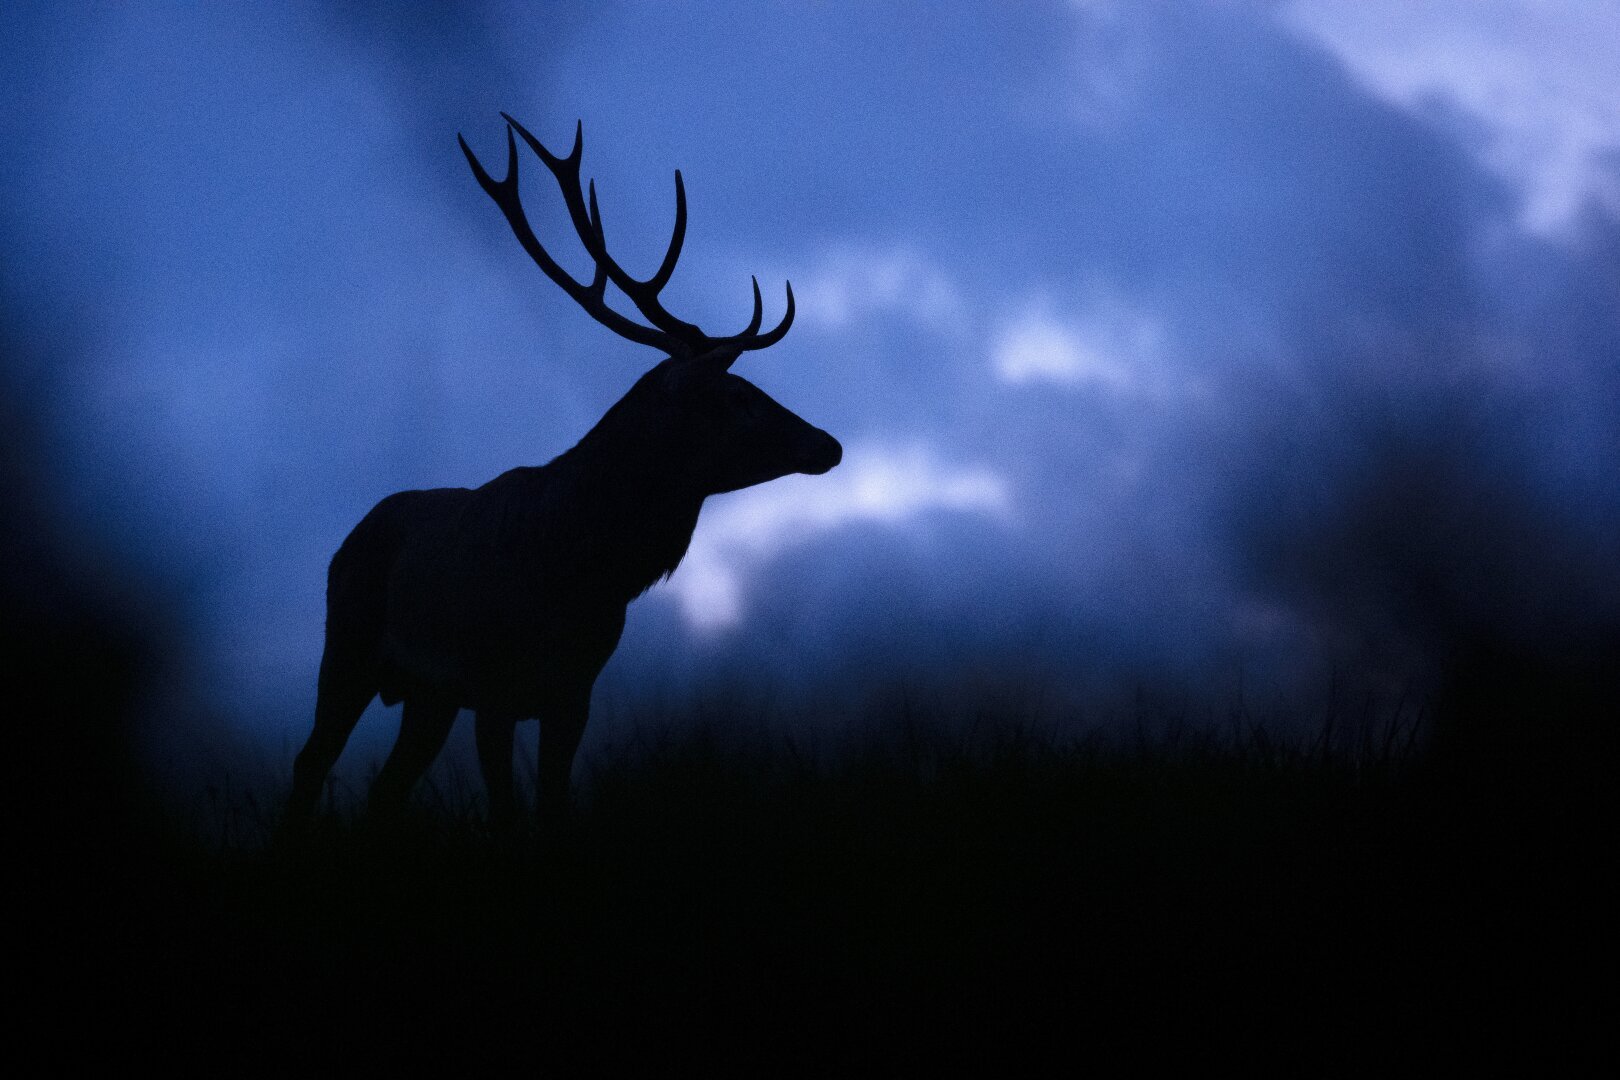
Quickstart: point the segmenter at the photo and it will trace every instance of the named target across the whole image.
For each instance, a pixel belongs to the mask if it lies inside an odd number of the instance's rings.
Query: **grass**
[[[250,794],[220,785],[209,821],[140,851],[127,892],[111,894],[87,964],[141,1045],[209,1050],[210,1065],[332,1071],[387,1062],[530,1065],[588,1072],[696,1061],[718,1068],[842,1074],[894,1067],[1008,1071],[1038,1048],[1075,1067],[1230,1061],[1320,1075],[1456,1060],[1463,1049],[1501,1065],[1509,1055],[1568,1052],[1597,1027],[1595,1007],[1570,980],[1595,964],[1597,835],[1570,831],[1548,843],[1546,806],[1465,809],[1493,796],[1438,779],[1421,754],[1416,713],[1284,740],[1239,716],[1213,730],[1169,724],[1122,739],[1060,738],[1040,726],[981,715],[946,726],[901,709],[871,729],[886,734],[819,744],[682,717],[598,753],[575,773],[582,789],[571,821],[543,835],[493,836],[484,826],[476,786],[452,775],[423,793],[415,819],[385,829],[343,808],[298,846],[273,840],[274,814]]]

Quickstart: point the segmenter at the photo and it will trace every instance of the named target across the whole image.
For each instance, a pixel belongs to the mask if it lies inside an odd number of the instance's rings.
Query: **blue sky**
[[[372,502],[398,488],[475,484],[567,449],[656,356],[592,323],[534,268],[465,167],[455,135],[498,164],[505,109],[557,148],[583,119],[586,172],[596,178],[613,248],[634,272],[651,270],[669,233],[675,167],[686,179],[692,224],[667,305],[716,333],[745,322],[755,274],[774,318],[791,278],[800,312],[787,340],[737,370],[846,445],[839,469],[710,500],[685,566],[640,602],[597,700],[608,716],[743,672],[760,695],[861,693],[893,684],[1035,688],[1110,708],[1147,684],[1222,708],[1236,690],[1312,707],[1335,674],[1390,694],[1433,678],[1461,637],[1481,632],[1551,650],[1615,626],[1620,578],[1620,12],[1608,4],[1475,2],[879,4],[789,3],[110,5],[65,14],[59,4],[8,4],[3,23],[5,314],[23,347],[7,360],[6,388],[39,408],[61,517],[110,563],[150,573],[185,628],[169,691],[203,731],[281,751],[308,730],[329,555]],[[548,246],[580,271],[557,200],[530,166],[524,199]]]

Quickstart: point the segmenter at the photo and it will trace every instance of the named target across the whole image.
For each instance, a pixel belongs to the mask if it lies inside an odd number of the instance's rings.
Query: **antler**
[[[684,241],[687,217],[684,186],[680,171],[675,172],[676,215],[672,238],[658,270],[647,280],[635,279],[609,255],[593,181],[588,184],[588,198],[581,186],[582,124],[577,125],[573,148],[565,158],[553,155],[520,123],[503,112],[502,117],[507,122],[508,164],[506,178],[497,182],[487,173],[460,134],[457,139],[479,183],[502,210],[523,248],[548,276],[596,320],[626,338],[664,350],[674,356],[713,356],[727,364],[743,351],[762,349],[779,341],[791,325],[796,311],[790,282],[787,286],[787,309],[782,321],[768,333],[758,334],[764,308],[756,278],[753,283],[753,315],[747,328],[739,334],[718,338],[709,337],[700,328],[667,312],[658,297],[674,271]],[[528,144],[556,179],[576,233],[597,267],[590,285],[581,284],[561,268],[539,242],[525,216],[518,193],[518,165],[514,131]],[[605,301],[605,286],[610,280],[652,325],[644,326],[612,309]]]

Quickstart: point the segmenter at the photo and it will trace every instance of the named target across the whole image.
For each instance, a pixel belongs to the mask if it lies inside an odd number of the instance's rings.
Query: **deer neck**
[[[558,507],[557,517],[574,525],[581,566],[613,597],[627,602],[674,571],[689,546],[705,497],[682,477],[680,456],[651,440],[618,438],[597,428],[553,464],[558,467],[566,508]]]

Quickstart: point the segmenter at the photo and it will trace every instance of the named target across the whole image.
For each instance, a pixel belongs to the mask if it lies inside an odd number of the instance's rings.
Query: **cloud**
[[[1620,215],[1620,180],[1612,166],[1620,139],[1620,10],[1579,0],[1448,0],[1416,6],[1397,0],[1297,0],[1282,11],[1284,23],[1334,52],[1363,86],[1379,98],[1414,112],[1433,114],[1437,105],[1455,110],[1481,129],[1476,152],[1482,164],[1524,190],[1521,225],[1545,237],[1564,233],[1583,209],[1594,202]]]
[[[1122,366],[1090,349],[1070,327],[1039,311],[1031,311],[1007,326],[993,348],[993,360],[998,374],[1004,381],[1016,385],[1037,381],[1068,382],[1093,381],[1113,385],[1128,383],[1128,376]]]
[[[843,244],[827,250],[817,265],[796,284],[802,324],[840,331],[856,323],[892,313],[902,315],[922,327],[943,334],[959,333],[969,322],[966,304],[954,282],[929,260],[918,253],[900,248],[883,249]]]
[[[990,346],[991,362],[998,377],[1008,385],[1023,386],[1040,383],[1095,387],[1116,391],[1152,389],[1156,378],[1153,364],[1159,352],[1163,334],[1156,322],[1112,296],[1098,295],[1088,302],[1078,317],[1068,320],[1053,313],[1051,301],[1043,296],[1027,302],[1019,313],[1003,323]]]
[[[851,448],[839,470],[824,477],[794,477],[710,501],[687,554],[674,576],[654,592],[674,599],[685,622],[695,630],[711,632],[733,627],[743,619],[743,578],[747,570],[804,541],[851,524],[874,523],[898,529],[936,511],[962,513],[1009,521],[1013,507],[1006,483],[998,473],[983,466],[942,466],[924,446],[897,449],[878,447]]]

